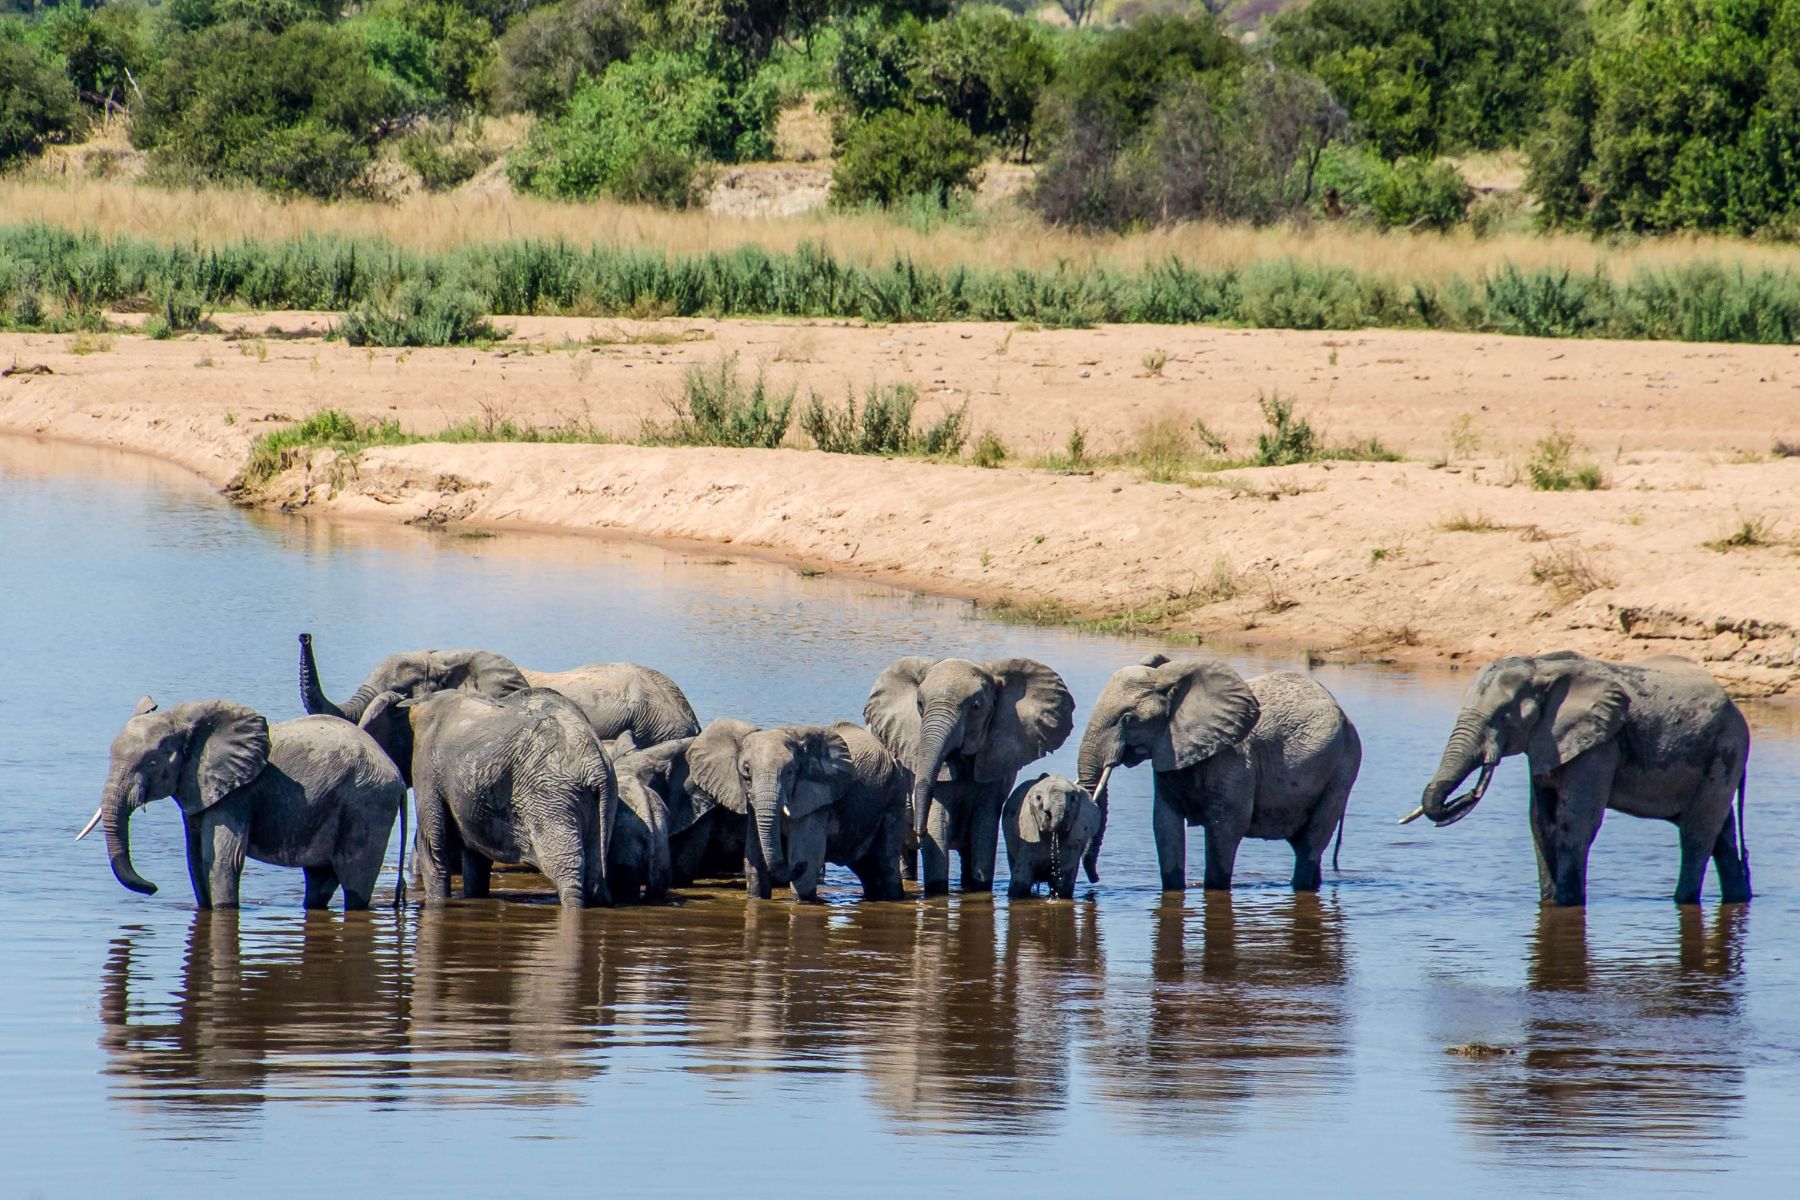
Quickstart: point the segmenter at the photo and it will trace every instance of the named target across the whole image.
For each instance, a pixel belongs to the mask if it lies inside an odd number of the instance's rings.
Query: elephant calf
[[[1741,824],[1750,736],[1747,721],[1712,676],[1692,660],[1664,655],[1629,663],[1613,663],[1565,651],[1537,656],[1503,658],[1485,667],[1467,692],[1436,774],[1424,790],[1420,808],[1405,820],[1424,815],[1442,827],[1461,819],[1480,801],[1501,758],[1524,753],[1530,765],[1530,824],[1537,854],[1541,902],[1571,907],[1585,904],[1588,855],[1606,809],[1673,822],[1679,830],[1681,862],[1673,899],[1680,904],[1698,903],[1708,858],[1717,865],[1724,902],[1747,902],[1752,890]],[[1476,769],[1480,772],[1471,794],[1450,800],[1451,793]]]
[[[1244,837],[1287,840],[1296,855],[1291,885],[1299,892],[1320,887],[1322,855],[1341,822],[1362,760],[1359,734],[1328,691],[1311,678],[1294,672],[1274,672],[1246,680],[1224,663],[1202,659],[1176,660],[1154,655],[1116,672],[1103,689],[1079,747],[1078,778],[1100,803],[1104,827],[1106,780],[1113,768],[1151,762],[1155,771],[1153,825],[1163,889],[1185,889],[1185,825],[1205,828],[1205,888],[1230,889],[1237,848]],[[1098,836],[1086,862],[1091,879],[1097,872]]]
[[[750,818],[744,840],[746,886],[751,898],[769,899],[774,886],[791,885],[797,899],[814,901],[825,862],[847,865],[859,878],[867,900],[903,899],[899,860],[905,822],[905,779],[881,745],[865,729],[845,721],[831,726],[796,726],[762,730],[739,720],[720,719],[705,728],[687,749],[687,769],[699,788],[731,810]]]
[[[1010,872],[1009,896],[1016,899],[1030,897],[1038,883],[1048,884],[1052,894],[1063,899],[1073,899],[1077,873],[1082,857],[1101,826],[1100,810],[1087,791],[1066,778],[1044,774],[1017,786],[1005,804],[1001,823],[1006,842]]]
[[[663,810],[670,880],[681,887],[700,879],[742,875],[745,867],[745,840],[749,825],[747,816],[734,810],[700,785],[689,768],[688,753],[696,738],[682,738],[641,749],[631,749],[626,738],[621,738],[613,761],[620,795],[621,815],[627,807],[635,811]]]
[[[427,900],[447,898],[454,856],[460,856],[463,897],[487,896],[493,862],[527,862],[552,882],[564,907],[611,903],[606,871],[618,803],[613,771],[581,709],[555,692],[529,688],[498,701],[470,692],[444,691],[409,701],[396,692],[383,692],[368,703],[361,724],[387,747],[404,738],[411,743],[411,773],[421,833],[422,871]]]
[[[158,889],[132,868],[128,830],[129,813],[151,801],[173,795],[182,809],[187,835],[187,862],[196,902],[201,909],[237,906],[245,858],[305,870],[305,907],[325,908],[341,885],[347,911],[368,907],[396,816],[401,818],[403,859],[406,786],[382,748],[355,726],[330,717],[306,717],[270,726],[262,715],[224,699],[183,703],[163,712],[145,696],[112,744],[109,774],[100,807],[76,840],[103,822],[113,873],[123,886],[148,895]],[[396,883],[395,906],[404,901],[403,872]]]

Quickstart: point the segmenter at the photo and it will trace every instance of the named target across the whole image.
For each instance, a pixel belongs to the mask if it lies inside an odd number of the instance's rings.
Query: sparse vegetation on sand
[[[820,450],[848,454],[944,456],[960,454],[968,437],[966,401],[923,429],[914,428],[913,415],[919,396],[912,384],[870,384],[860,410],[853,390],[847,393],[842,408],[834,408],[815,392],[800,415],[800,427]]]

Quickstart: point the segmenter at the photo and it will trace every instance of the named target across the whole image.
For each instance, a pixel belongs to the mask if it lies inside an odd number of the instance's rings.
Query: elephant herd
[[[407,788],[417,815],[414,866],[428,901],[445,900],[457,875],[463,897],[487,896],[494,863],[528,863],[571,908],[662,899],[673,886],[741,874],[753,899],[784,888],[813,901],[827,863],[849,868],[869,900],[903,900],[910,879],[928,896],[947,892],[953,852],[964,892],[991,891],[1000,839],[1006,843],[1011,896],[1073,896],[1080,868],[1097,881],[1111,772],[1149,762],[1154,770],[1153,830],[1163,890],[1186,888],[1186,827],[1204,829],[1204,886],[1228,889],[1242,838],[1286,840],[1294,852],[1293,889],[1318,890],[1324,852],[1341,828],[1363,754],[1357,729],[1326,688],[1307,675],[1279,671],[1247,679],[1217,660],[1152,656],[1117,670],[1099,694],[1078,747],[1077,779],[1019,775],[1070,737],[1076,703],[1060,675],[1039,661],[899,658],[874,680],[860,724],[758,726],[723,717],[702,728],[681,689],[664,674],[630,663],[595,664],[555,673],[524,670],[493,651],[420,651],[389,655],[340,706],[327,698],[318,680],[310,634],[300,635],[302,718],[278,723],[225,699],[178,704],[162,711],[146,696],[114,742],[101,806],[78,838],[102,824],[115,878],[132,891],[156,891],[132,866],[127,818],[137,806],[172,795],[183,810],[190,881],[201,908],[235,905],[245,857],[304,870],[306,907],[326,907],[341,886],[347,909],[368,907],[396,818],[401,828],[396,907],[406,899]],[[1682,856],[1674,900],[1697,904],[1709,858],[1725,902],[1748,901],[1752,889],[1741,824],[1750,733],[1741,712],[1698,664],[1669,656],[1625,664],[1554,652],[1492,662],[1468,690],[1437,770],[1414,813],[1447,827],[1477,806],[1501,758],[1524,753],[1530,764],[1530,820],[1543,903],[1585,904],[1588,853],[1606,808],[1677,825]],[[1470,793],[1450,795],[1479,771]]]

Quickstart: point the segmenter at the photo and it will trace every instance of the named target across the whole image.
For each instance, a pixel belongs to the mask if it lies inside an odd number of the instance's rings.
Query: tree
[[[833,204],[844,205],[875,203],[885,207],[913,196],[928,196],[947,206],[951,194],[971,189],[983,158],[977,140],[967,127],[941,109],[932,108],[916,111],[888,110],[859,125],[846,141],[833,174],[831,194]]]
[[[66,137],[81,124],[81,115],[74,89],[61,71],[30,46],[10,39],[0,40],[0,167],[24,156],[37,153],[48,142]]]

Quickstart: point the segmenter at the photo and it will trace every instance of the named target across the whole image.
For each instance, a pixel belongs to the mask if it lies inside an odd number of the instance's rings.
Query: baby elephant
[[[342,885],[346,909],[367,909],[397,814],[403,822],[401,856],[404,852],[405,787],[395,766],[371,738],[349,723],[330,717],[306,717],[270,726],[263,715],[225,699],[183,703],[163,712],[145,696],[112,745],[110,770],[99,809],[76,840],[103,822],[113,873],[123,886],[148,895],[158,888],[137,874],[131,862],[128,823],[131,812],[151,801],[173,795],[183,812],[190,879],[199,908],[236,907],[245,858],[305,870],[305,907],[325,908]],[[404,898],[403,872],[396,884],[396,907]]]
[[[617,802],[614,774],[599,741],[579,708],[558,693],[530,688],[497,700],[469,692],[445,691],[411,701],[386,691],[371,701],[360,722],[384,747],[401,741],[401,725],[411,744],[411,772],[420,827],[422,868],[427,900],[447,899],[454,857],[460,859],[464,898],[488,895],[492,862],[526,862],[550,880],[565,908],[612,903],[605,872]]]
[[[1101,825],[1100,810],[1087,791],[1066,778],[1045,774],[1017,786],[1004,806],[1001,821],[1007,848],[1010,875],[1009,896],[1014,899],[1030,897],[1038,883],[1048,884],[1053,895],[1072,900],[1080,861]]]

